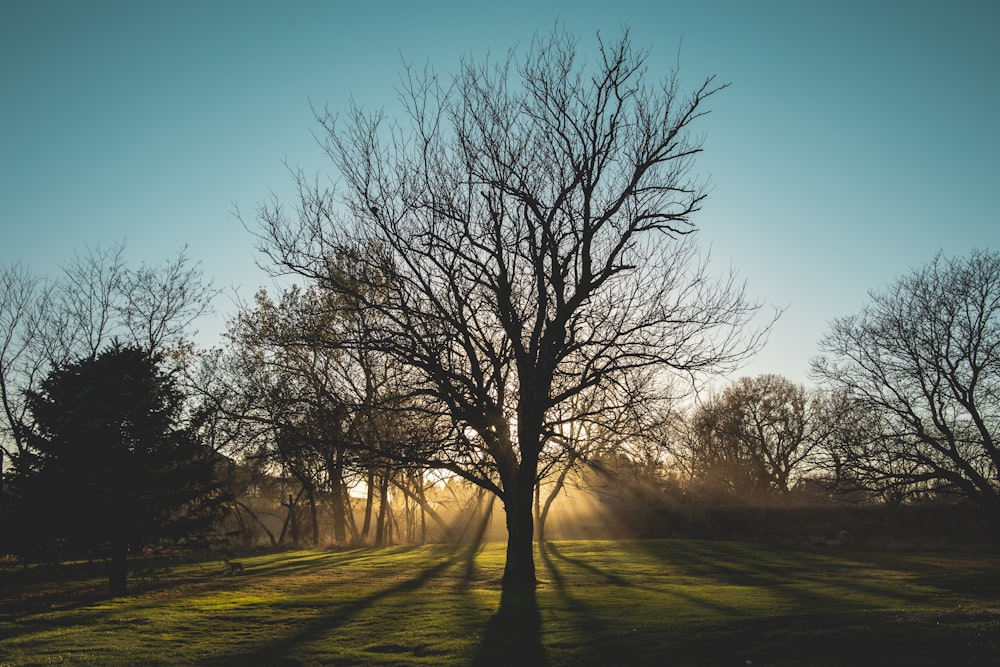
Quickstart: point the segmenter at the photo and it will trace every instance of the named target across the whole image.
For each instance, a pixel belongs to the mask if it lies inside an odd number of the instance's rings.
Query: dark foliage
[[[55,368],[36,391],[26,395],[31,418],[27,450],[16,459],[6,501],[5,534],[11,538],[5,549],[29,559],[53,561],[84,557],[111,558],[111,594],[124,594],[126,553],[149,546],[190,542],[204,535],[214,521],[220,500],[214,473],[215,461],[212,451],[199,443],[184,409],[184,398],[172,376],[161,371],[159,358],[140,349],[115,343],[99,354]]]

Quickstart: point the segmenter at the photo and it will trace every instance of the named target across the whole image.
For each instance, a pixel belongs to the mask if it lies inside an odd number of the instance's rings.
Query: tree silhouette
[[[28,449],[16,457],[13,495],[20,511],[16,513],[25,550],[51,559],[85,555],[110,558],[109,593],[114,597],[127,593],[127,551],[166,540],[174,542],[194,539],[211,525],[218,502],[212,452],[198,443],[189,424],[184,423],[184,399],[172,376],[159,371],[159,358],[135,347],[125,347],[116,342],[98,354],[54,369],[27,398],[30,415]]]
[[[701,207],[706,189],[689,173],[702,146],[688,131],[705,114],[704,101],[722,88],[709,78],[684,97],[676,73],[657,83],[647,77],[645,52],[633,51],[627,33],[616,43],[601,42],[594,63],[578,58],[575,39],[559,30],[536,38],[521,59],[515,51],[498,63],[465,61],[451,81],[443,82],[431,71],[406,70],[400,95],[408,117],[398,122],[353,107],[345,117],[321,116],[327,150],[339,175],[336,191],[312,186],[299,174],[299,215],[289,217],[277,201],[259,213],[261,248],[282,272],[292,271],[350,299],[366,319],[365,338],[354,343],[391,355],[414,372],[413,391],[450,417],[455,431],[437,454],[436,463],[498,495],[504,504],[509,537],[503,588],[534,588],[532,498],[545,457],[559,454],[556,436],[567,416],[560,407],[594,386],[621,393],[619,400],[645,400],[641,395],[625,396],[624,376],[638,369],[653,368],[691,374],[739,360],[756,347],[757,335],[743,336],[745,323],[758,311],[732,276],[714,280],[691,243],[691,215]]]
[[[819,414],[818,397],[810,395],[802,385],[797,385],[780,375],[765,374],[750,378],[742,378],[697,408],[691,418],[691,436],[687,456],[695,478],[710,489],[722,490],[744,496],[774,493],[789,494],[797,476],[804,472],[823,440],[823,424]]]
[[[884,291],[871,293],[871,303],[858,315],[836,319],[821,345],[826,354],[814,362],[814,374],[840,391],[857,408],[875,416],[876,437],[842,443],[836,450],[843,466],[865,484],[891,497],[918,491],[971,499],[1000,517],[1000,446],[996,443],[1000,425],[1000,252],[974,251],[964,258],[946,259],[939,254],[932,262],[902,277]]]
[[[33,274],[29,268],[18,263],[0,267],[0,441],[0,481],[5,470],[4,455],[25,450],[23,426],[27,412],[25,393],[35,390],[48,369],[84,357],[93,357],[116,338],[152,353],[163,353],[174,362],[185,355],[168,356],[187,348],[192,325],[209,310],[218,291],[205,281],[197,263],[192,264],[185,249],[161,265],[130,268],[125,260],[125,247],[123,243],[108,248],[96,247],[75,253],[53,280]]]

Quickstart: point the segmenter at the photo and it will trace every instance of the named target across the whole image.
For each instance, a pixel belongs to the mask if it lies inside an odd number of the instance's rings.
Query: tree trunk
[[[288,500],[287,505],[283,503],[288,509],[278,542],[283,544],[286,534],[290,534],[293,548],[299,548],[300,544],[299,529],[297,509],[297,503],[303,492],[301,489],[297,497],[293,498],[292,494],[288,494]]]
[[[345,512],[347,527],[350,530],[351,540],[350,544],[355,546],[361,544],[362,540],[359,534],[354,513],[354,506],[346,482],[342,482],[340,492],[343,498],[343,504],[345,508]]]
[[[475,516],[479,521],[472,539],[472,543],[476,545],[482,545],[487,531],[492,520],[492,515],[496,499],[496,496],[491,493],[485,491],[481,491],[477,503]],[[480,512],[483,506],[483,500],[488,494],[488,499],[484,511]],[[463,529],[463,536],[465,532]]]
[[[127,564],[128,540],[121,536],[116,536],[112,539],[109,568],[109,596],[113,598],[127,595]]]
[[[272,546],[276,545],[277,542],[273,533],[259,517],[254,510],[244,503],[235,500],[237,507],[237,512],[238,514],[241,507],[257,524],[267,535]]]
[[[332,513],[334,534],[335,544],[342,545],[346,543],[346,511],[342,489],[343,485],[343,448],[337,448],[334,461],[329,471],[330,481]]]
[[[386,513],[386,528],[385,533],[387,537],[383,546],[391,546],[402,540],[401,527],[395,511],[391,503],[388,503]]]
[[[427,540],[427,514],[426,509],[427,503],[422,484],[419,489],[420,499],[419,510],[420,508],[420,544],[425,544]]]
[[[307,500],[309,505],[311,525],[311,547],[318,548],[320,543],[319,528],[318,505],[316,496],[311,487],[307,492]]]
[[[454,530],[427,501],[422,484],[415,485],[415,489],[410,489],[404,484],[395,484],[396,488],[400,489],[407,497],[412,499],[419,505],[421,512],[421,528],[422,542],[426,542],[426,517],[430,517],[433,522],[443,531],[443,538],[446,542],[455,540]]]
[[[534,590],[536,583],[533,549],[533,540],[534,520],[532,508],[533,487],[527,484],[527,493],[524,493],[519,484],[519,488],[505,499],[506,523],[508,531],[508,540],[505,567],[502,582],[503,591]]]
[[[545,395],[544,390],[524,393],[518,411],[518,436],[521,458],[519,463],[513,463],[514,457],[508,457],[505,465],[501,463],[501,475],[504,485],[503,499],[505,508],[508,539],[505,568],[502,581],[503,591],[534,591],[536,582],[533,548],[534,530],[533,504],[537,474],[538,457],[541,450],[541,435],[542,413],[537,407],[540,402],[531,396]]]
[[[521,465],[510,489],[506,489],[503,497],[508,533],[508,541],[505,568],[502,581],[503,591],[535,590],[536,582],[533,547],[534,527],[533,503],[535,488],[535,466],[531,460],[522,459]]]
[[[379,496],[380,504],[376,522],[376,533],[374,546],[379,547],[383,546],[386,541],[386,522],[387,512],[389,508],[388,501],[389,473],[385,470],[379,484]]]
[[[239,530],[244,548],[249,548],[252,544],[252,537],[240,510],[239,501],[235,501],[234,506],[231,512],[235,518],[239,526]]]
[[[402,513],[402,519],[405,525],[399,527],[399,536],[401,541],[408,544],[412,544],[414,540],[415,517],[413,511],[413,504],[408,494],[404,493]],[[402,533],[405,529],[405,539]],[[410,482],[407,480],[404,485]]]
[[[375,473],[374,468],[370,468],[368,472],[367,481],[367,492],[361,537],[362,541],[367,539],[370,532],[373,509],[373,504],[375,488]]]

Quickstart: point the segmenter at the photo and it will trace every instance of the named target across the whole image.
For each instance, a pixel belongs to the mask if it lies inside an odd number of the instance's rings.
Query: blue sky
[[[858,311],[873,290],[937,254],[963,255],[975,248],[1000,249],[1000,165],[1000,1],[638,2],[395,2],[66,2],[6,0],[0,6],[0,264],[21,260],[39,272],[54,275],[75,249],[127,240],[130,262],[161,262],[185,245],[216,285],[246,296],[271,282],[256,266],[252,239],[232,213],[237,206],[248,219],[270,192],[291,205],[295,203],[285,162],[322,175],[326,163],[311,134],[316,128],[310,105],[343,110],[351,97],[366,106],[392,109],[402,60],[432,64],[440,73],[450,73],[461,54],[501,53],[561,21],[590,51],[597,31],[614,38],[628,25],[635,45],[652,48],[650,67],[665,72],[680,58],[682,78],[692,86],[711,73],[733,85],[713,100],[697,171],[711,179],[713,193],[695,221],[719,271],[734,267],[749,281],[751,293],[787,311],[775,326],[768,347],[739,374],[778,373],[808,383],[808,364],[830,319]],[[223,319],[236,311],[230,295],[217,302],[218,318],[201,323],[201,344],[216,344]]]

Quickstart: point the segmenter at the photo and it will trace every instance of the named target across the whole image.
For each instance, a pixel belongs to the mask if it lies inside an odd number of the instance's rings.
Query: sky
[[[291,207],[296,202],[288,165],[323,178],[329,167],[316,141],[314,109],[346,110],[349,101],[395,113],[396,88],[404,63],[428,64],[444,75],[454,71],[459,58],[501,54],[559,23],[580,38],[581,52],[594,53],[597,33],[615,39],[628,27],[634,46],[650,48],[650,74],[665,73],[679,62],[682,80],[690,89],[712,74],[731,86],[711,100],[711,114],[701,122],[705,148],[694,169],[711,182],[711,195],[693,221],[717,271],[738,270],[753,297],[784,311],[760,354],[731,378],[768,372],[810,385],[809,365],[831,320],[860,311],[869,294],[941,254],[962,257],[975,248],[1000,250],[1000,121],[1000,3],[995,0],[661,1],[513,0],[506,2],[305,2],[3,0],[0,4],[0,265],[20,261],[39,273],[54,276],[74,252],[125,241],[130,264],[162,263],[186,245],[190,256],[223,292],[214,316],[200,323],[199,345],[214,346],[237,303],[273,282],[258,266],[254,240],[235,213],[252,224],[257,205],[273,195]]]

